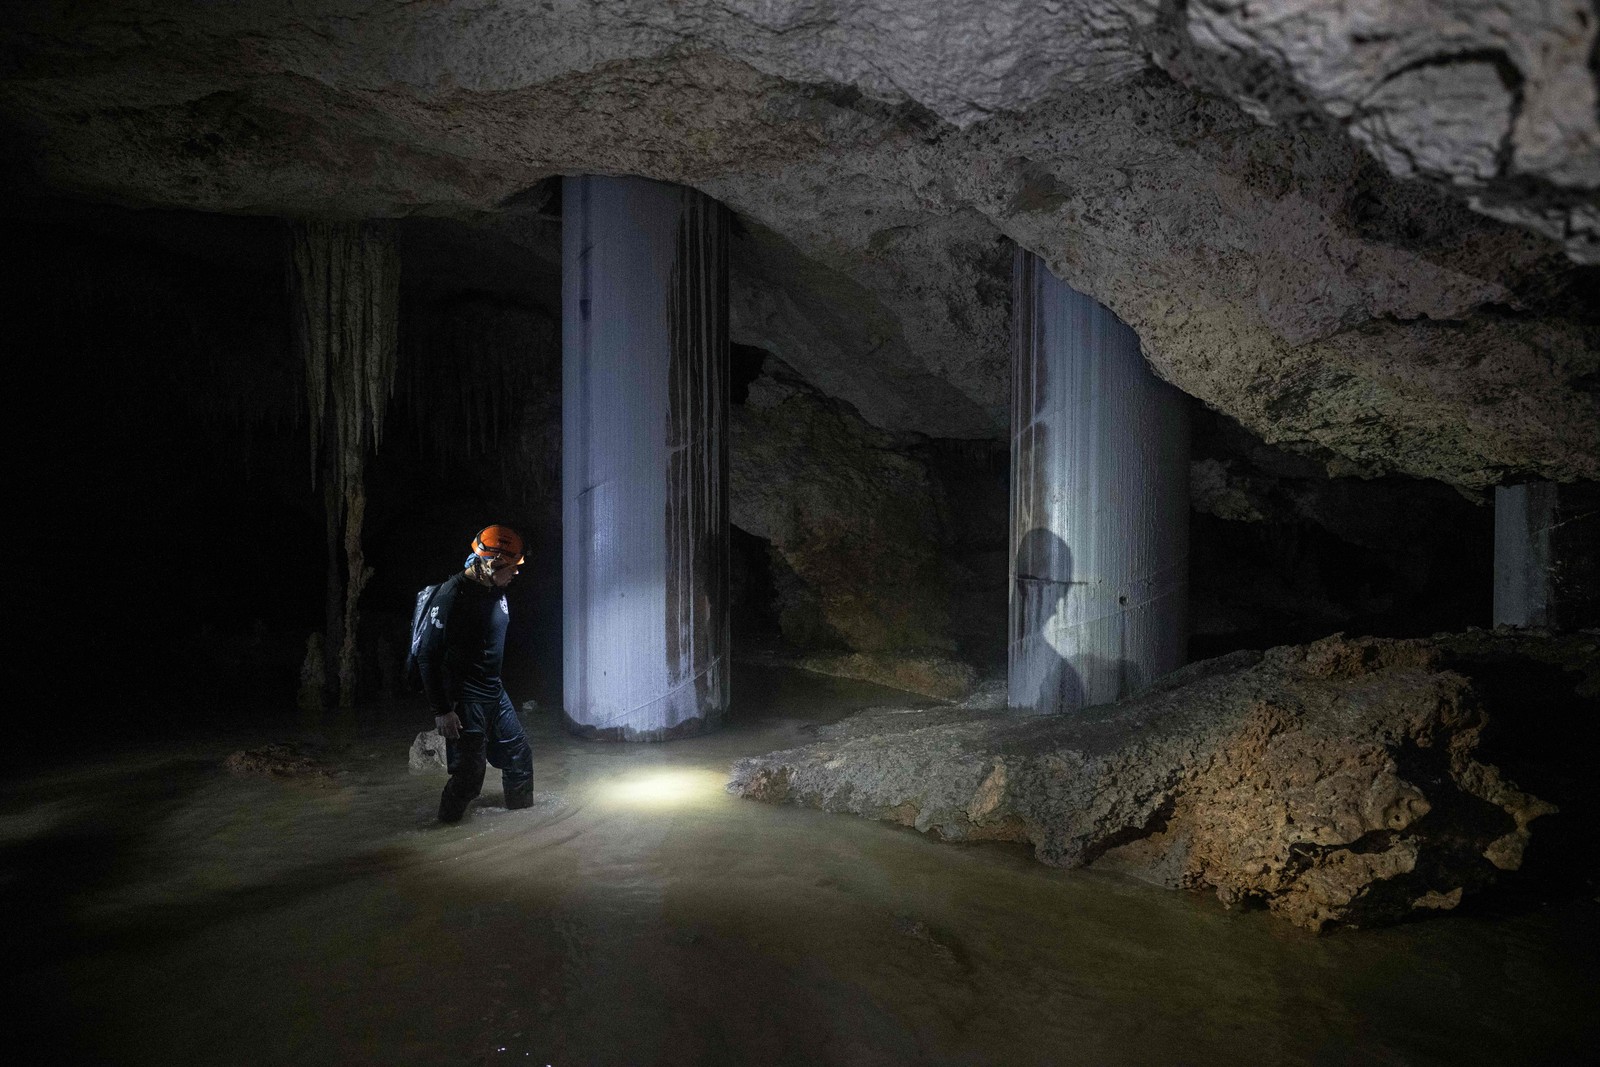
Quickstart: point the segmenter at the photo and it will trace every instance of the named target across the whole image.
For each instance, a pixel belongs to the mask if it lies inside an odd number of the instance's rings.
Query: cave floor
[[[1589,900],[1496,917],[1453,915],[1400,928],[1311,937],[1258,912],[1226,911],[1211,898],[1156,889],[1103,874],[1046,869],[1012,846],[946,846],[897,827],[731,798],[722,791],[733,759],[806,742],[813,725],[901,694],[779,668],[745,665],[735,673],[736,720],[714,736],[651,746],[598,744],[566,737],[548,714],[535,713],[536,806],[505,812],[492,769],[481,806],[458,828],[432,824],[440,778],[408,773],[405,751],[425,718],[416,704],[374,707],[319,728],[337,772],[327,779],[237,779],[220,766],[228,751],[289,736],[260,729],[137,746],[70,766],[11,776],[0,791],[0,893],[5,901],[9,1028],[33,1048],[23,1062],[170,1064],[1086,1064],[1578,1062],[1600,1036],[1595,1016],[1600,906]]]

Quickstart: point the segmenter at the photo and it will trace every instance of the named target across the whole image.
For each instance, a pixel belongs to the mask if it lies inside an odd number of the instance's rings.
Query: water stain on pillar
[[[701,713],[657,732],[658,739],[695,734],[719,725],[728,705],[727,649],[729,592],[727,436],[727,220],[722,206],[700,194],[688,190],[678,229],[669,300],[670,343],[666,536],[667,548],[665,652],[671,692],[693,685],[693,706]]]

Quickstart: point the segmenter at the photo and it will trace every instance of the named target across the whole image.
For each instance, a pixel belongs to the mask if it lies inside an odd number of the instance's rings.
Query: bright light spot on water
[[[646,772],[630,775],[622,780],[602,787],[607,798],[629,806],[653,808],[681,807],[707,803],[721,794],[719,781],[706,774],[680,770]]]

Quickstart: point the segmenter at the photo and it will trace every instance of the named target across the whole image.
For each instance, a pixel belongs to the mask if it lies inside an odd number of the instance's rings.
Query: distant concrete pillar
[[[702,732],[718,724],[728,706],[727,301],[727,221],[721,205],[693,190],[636,178],[570,177],[563,181],[563,423],[564,707],[568,728],[581,735],[619,740],[660,740]]]
[[[1495,625],[1573,629],[1600,626],[1600,488],[1592,484],[1563,484],[1541,482],[1496,488],[1495,504],[1495,555],[1493,612]]]
[[[1009,702],[1015,710],[1043,714],[1106,703],[1183,664],[1187,643],[1189,419],[1182,393],[1156,378],[1142,358],[1139,337],[1108,309],[1057,280],[1036,256],[1019,248],[1014,267],[1012,441],[1011,579],[1008,670]]]

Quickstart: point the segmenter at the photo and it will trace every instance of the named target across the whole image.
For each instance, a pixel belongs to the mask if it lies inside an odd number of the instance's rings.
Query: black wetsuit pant
[[[446,739],[447,765],[450,777],[441,796],[440,819],[453,822],[461,817],[470,801],[481,793],[486,762],[501,770],[507,808],[525,808],[532,804],[532,761],[531,752],[514,705],[502,688],[498,702],[458,702],[453,707],[461,722],[460,739]]]

